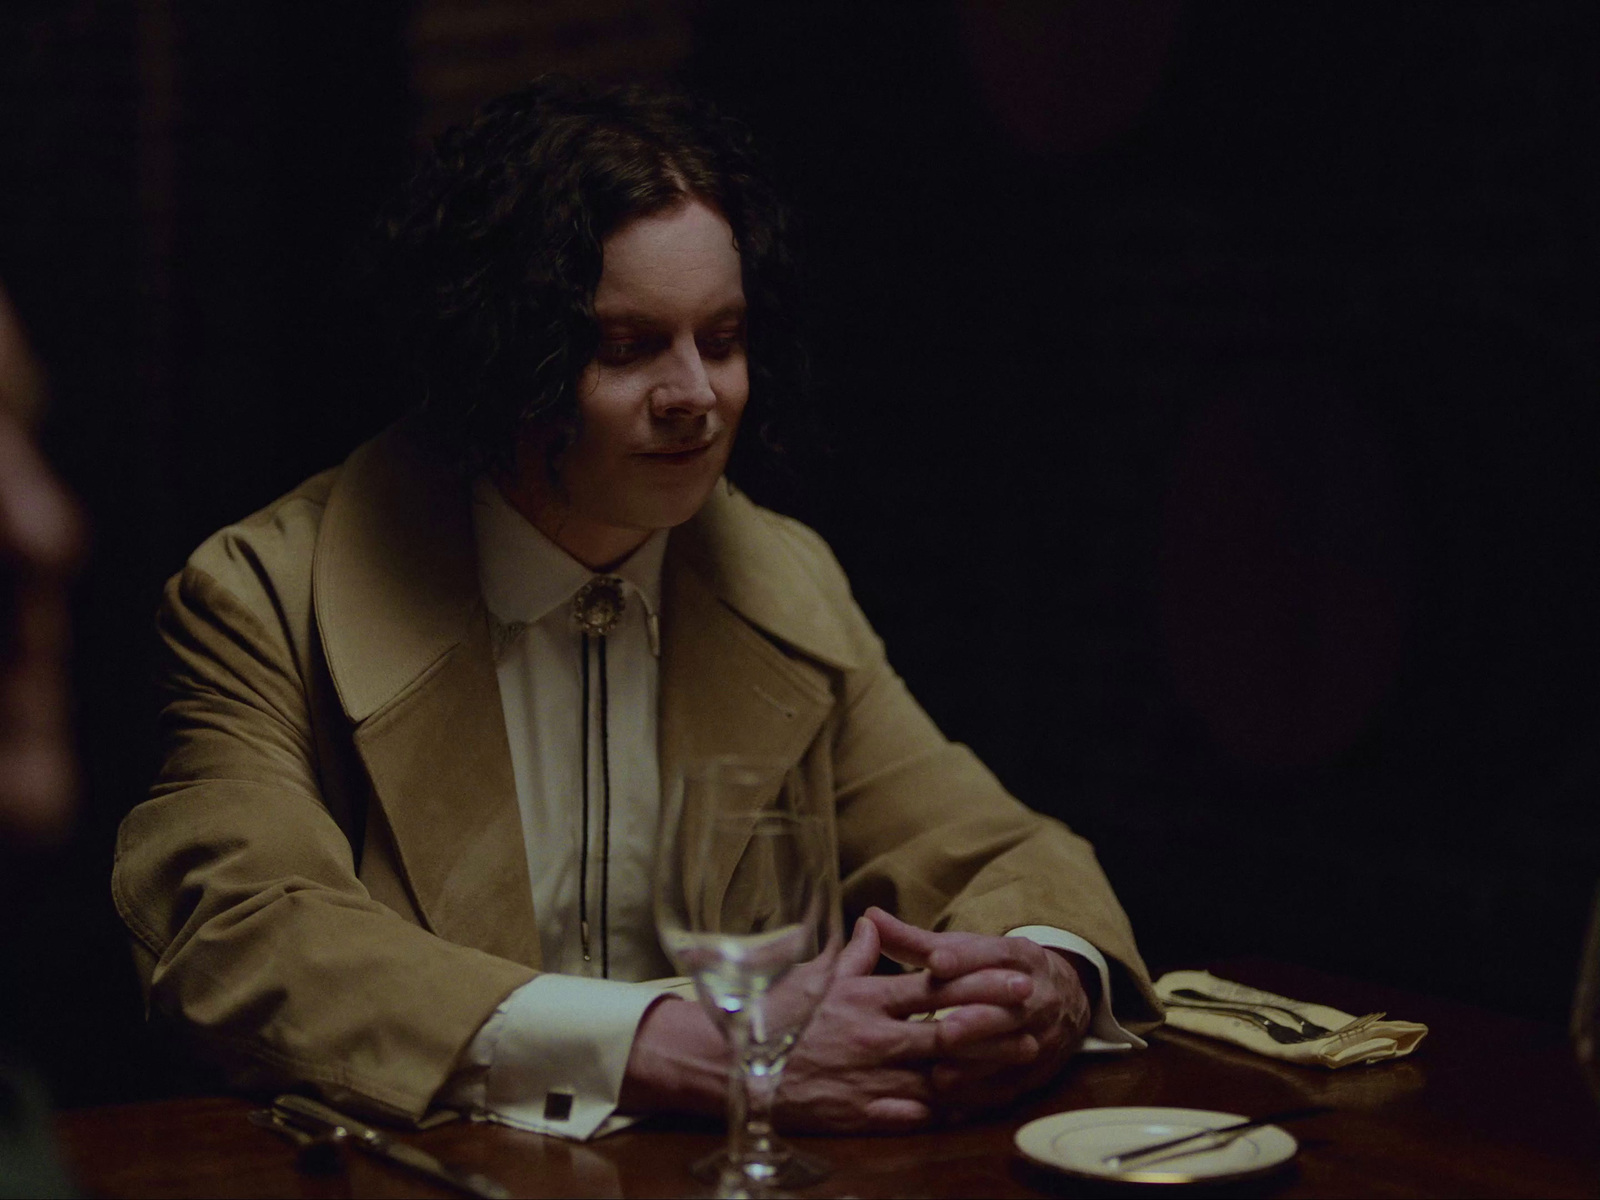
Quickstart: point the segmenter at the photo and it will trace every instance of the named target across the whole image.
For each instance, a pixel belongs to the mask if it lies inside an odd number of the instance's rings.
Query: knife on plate
[[[446,1164],[431,1154],[398,1140],[314,1100],[294,1094],[284,1094],[274,1099],[272,1111],[284,1122],[314,1135],[340,1137],[369,1154],[403,1167],[481,1200],[509,1200],[511,1193],[499,1183],[481,1174]]]
[[[1261,1117],[1214,1128],[1210,1128],[1172,1139],[1106,1156],[1102,1161],[1120,1169],[1133,1163],[1154,1158],[1159,1155],[1163,1158],[1184,1156],[1218,1148],[1230,1142],[1243,1133],[1261,1127],[1323,1114],[1333,1110],[1324,1105],[1278,1112]]]

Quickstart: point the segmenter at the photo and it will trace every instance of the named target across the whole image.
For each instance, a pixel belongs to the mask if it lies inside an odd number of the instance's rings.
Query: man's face
[[[699,510],[724,470],[749,392],[740,260],[729,224],[718,212],[695,199],[628,223],[605,240],[603,272],[593,301],[600,334],[599,349],[578,380],[581,432],[559,463],[564,495],[556,496],[538,484],[545,465],[536,443],[524,446],[513,503],[568,552],[596,569],[626,555],[654,530],[681,525]]]
[[[74,774],[68,722],[66,653],[68,642],[67,580],[76,563],[82,538],[76,507],[36,450],[30,431],[35,415],[30,409],[35,390],[31,362],[4,296],[0,293],[0,844],[17,835],[30,839],[53,836],[63,830],[72,809]]]

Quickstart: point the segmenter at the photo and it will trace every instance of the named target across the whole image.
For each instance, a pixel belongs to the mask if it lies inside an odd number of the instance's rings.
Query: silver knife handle
[[[301,1122],[309,1122],[330,1132],[339,1130],[362,1149],[483,1200],[509,1200],[511,1193],[497,1182],[483,1175],[449,1166],[427,1152],[391,1137],[312,1099],[294,1094],[284,1094],[275,1099],[274,1108]]]
[[[380,1145],[387,1139],[375,1129],[312,1099],[295,1094],[285,1094],[277,1097],[273,1102],[273,1108],[303,1121],[309,1121],[328,1130],[342,1129],[348,1137],[374,1145]]]

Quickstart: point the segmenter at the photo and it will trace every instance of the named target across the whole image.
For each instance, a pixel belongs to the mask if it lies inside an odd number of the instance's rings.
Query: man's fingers
[[[918,968],[926,967],[928,957],[937,947],[939,936],[900,920],[879,907],[873,906],[868,909],[865,915],[876,927],[882,942],[882,952],[903,965]]]
[[[939,1027],[941,1023],[935,1020],[919,1021],[897,1021],[892,1024],[894,1045],[885,1047],[887,1060],[897,1062],[911,1062],[940,1057],[946,1052],[943,1046],[943,1036]]]
[[[879,1026],[879,1050],[885,1062],[908,1062],[954,1056],[964,1048],[993,1039],[1026,1032],[1023,1028],[1025,1017],[1018,1009],[982,1004],[958,1006],[940,1017],[923,1020],[889,1020]]]
[[[936,979],[951,979],[985,969],[1009,969],[1031,975],[1036,962],[1030,962],[1029,952],[1038,947],[1025,939],[975,935],[944,935],[927,959],[927,967]]]
[[[836,979],[831,999],[836,1022],[843,1021],[856,1031],[846,1037],[852,1047],[850,1054],[876,1063],[899,1062],[939,1055],[937,1022],[900,1019],[909,1014],[932,1011],[927,999],[928,985],[925,974],[896,976],[874,976]],[[807,1038],[821,1038],[824,1031],[837,1032],[842,1028],[839,1024],[828,1025],[829,1012],[826,1008],[811,1025]]]
[[[876,907],[870,907],[865,915],[874,925],[881,939],[882,952],[903,965],[928,969],[936,979],[949,979],[988,968],[1007,968],[1030,975],[1037,963],[1027,957],[1034,944],[1025,940],[966,933],[936,933],[913,926]]]
[[[881,986],[880,1002],[888,1015],[902,1018],[913,1014],[972,1004],[987,1004],[1001,1007],[1022,1006],[1033,993],[1036,984],[1028,975],[1008,970],[983,970],[945,982],[935,981],[927,972],[919,971],[896,976],[876,977]]]
[[[958,1049],[991,1039],[1023,1031],[1024,1015],[1017,1010],[990,1005],[974,1004],[959,1007],[937,1020],[926,1023],[937,1028],[937,1052],[942,1055],[954,1054]]]
[[[876,1100],[897,1100],[923,1103],[932,1102],[933,1092],[927,1071],[921,1068],[889,1067],[885,1066],[872,1073],[871,1078],[863,1078],[857,1085],[862,1092],[871,1096]]]
[[[1004,1007],[1023,1004],[1034,994],[1035,984],[1031,977],[1019,971],[989,968],[961,975],[948,981],[930,981],[929,998],[940,1008],[969,1004],[991,1004]]]
[[[878,976],[851,984],[867,993],[862,997],[889,1018],[895,1018],[903,1043],[894,1053],[896,1059],[943,1056],[973,1042],[1018,1032],[1029,1018],[1023,1001],[1031,990],[1032,981],[1009,972],[984,973],[948,984],[935,984],[924,971],[898,976]],[[902,1019],[919,1014],[931,1014],[944,1009],[943,1015],[920,1021]]]
[[[837,973],[840,977],[861,976],[869,975],[876,966],[881,953],[879,936],[876,925],[864,917],[858,919],[852,932],[851,939],[840,953],[837,964]]]
[[[875,999],[884,1013],[892,1017],[903,1018],[918,1013],[932,1012],[943,1005],[933,996],[933,984],[926,972],[919,971],[905,974],[876,977],[872,982],[879,987]]]

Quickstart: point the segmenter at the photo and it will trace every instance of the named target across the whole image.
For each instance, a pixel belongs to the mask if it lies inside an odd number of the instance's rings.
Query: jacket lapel
[[[685,765],[698,758],[737,756],[775,763],[785,768],[812,765],[802,761],[834,708],[833,677],[828,668],[852,666],[855,654],[831,607],[817,591],[815,569],[806,556],[822,546],[813,535],[758,508],[723,485],[693,520],[673,533],[663,567],[660,756],[663,789],[678,789]],[[711,876],[701,882],[702,896],[736,926],[755,916],[762,904],[761,883],[717,899],[728,889],[744,847],[722,844],[720,859],[699,866]],[[822,785],[802,772],[800,778],[774,778],[774,788],[791,783],[810,790]],[[707,814],[688,810],[683,820],[698,823]]]
[[[850,666],[853,656],[842,632],[816,597],[814,583],[774,541],[774,530],[763,526],[776,520],[721,484],[694,520],[672,533],[663,569],[661,690],[659,744],[663,787],[672,787],[689,759],[729,755],[796,763],[833,707],[831,678],[823,665]],[[800,654],[786,653],[779,644],[794,646]]]
[[[398,864],[428,928],[444,939],[537,967],[539,946],[518,808],[486,617],[480,600],[466,486],[414,443],[403,425],[358,449],[341,471],[324,515],[313,562],[313,602],[332,677],[396,844]]]
[[[793,662],[722,603],[698,575],[673,562],[670,555],[663,572],[661,690],[659,743],[663,786],[670,786],[689,759],[729,755],[787,762],[796,762],[832,705],[825,676],[806,665]]]

